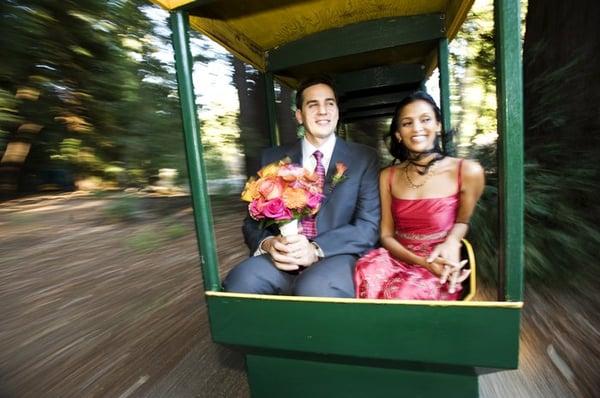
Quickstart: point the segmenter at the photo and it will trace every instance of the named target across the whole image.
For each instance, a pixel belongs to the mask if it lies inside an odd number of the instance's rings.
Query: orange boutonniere
[[[342,162],[336,162],[336,171],[332,178],[330,186],[329,191],[332,192],[338,184],[344,181],[347,177],[346,173],[347,169],[347,166]]]

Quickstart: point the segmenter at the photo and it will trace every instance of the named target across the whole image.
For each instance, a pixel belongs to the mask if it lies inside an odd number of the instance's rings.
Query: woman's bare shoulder
[[[392,164],[394,165],[387,166],[380,170],[380,177],[386,177],[393,171],[391,170],[398,167],[398,165],[396,164]]]
[[[470,159],[464,159],[462,163],[462,175],[468,178],[471,177],[479,177],[484,175],[484,170],[478,161]]]
[[[461,174],[464,176],[472,176],[483,175],[484,171],[482,167],[477,160],[453,157],[445,157],[446,165],[449,168],[457,168],[460,164],[461,170]]]

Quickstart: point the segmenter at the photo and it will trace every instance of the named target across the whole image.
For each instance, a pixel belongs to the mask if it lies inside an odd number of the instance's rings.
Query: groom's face
[[[338,122],[339,114],[337,102],[332,88],[325,84],[317,84],[307,87],[302,93],[302,107],[296,111],[297,122],[304,126],[307,140],[317,147],[326,139],[334,133]]]

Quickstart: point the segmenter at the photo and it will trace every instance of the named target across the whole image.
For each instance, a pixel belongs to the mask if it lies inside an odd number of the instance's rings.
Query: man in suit
[[[245,240],[251,251],[251,257],[232,269],[223,284],[226,291],[232,292],[327,297],[354,297],[353,271],[355,262],[360,255],[374,246],[377,242],[380,214],[378,179],[379,164],[377,154],[373,149],[359,144],[346,142],[335,135],[339,114],[336,95],[330,80],[324,77],[305,80],[298,89],[296,99],[296,120],[304,127],[305,137],[294,145],[267,149],[262,154],[262,166],[286,157],[321,176],[324,198],[316,217],[302,220],[302,234],[282,237],[276,227],[260,229],[257,222],[249,217],[244,221],[243,230]],[[336,184],[332,184],[337,162],[342,162],[347,168],[344,179]]]

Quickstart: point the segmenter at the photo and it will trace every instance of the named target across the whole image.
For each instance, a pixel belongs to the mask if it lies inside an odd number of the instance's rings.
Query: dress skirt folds
[[[455,293],[448,293],[448,283],[440,285],[439,278],[423,267],[402,262],[392,257],[385,248],[378,248],[368,253],[357,261],[354,278],[357,298],[424,300],[455,300],[460,299],[462,288],[459,284]],[[392,214],[396,229],[395,237],[406,248],[416,254],[425,257],[429,255],[435,246],[443,241],[454,224],[457,211],[459,193],[455,195],[442,198],[420,199],[404,199],[392,198]]]

